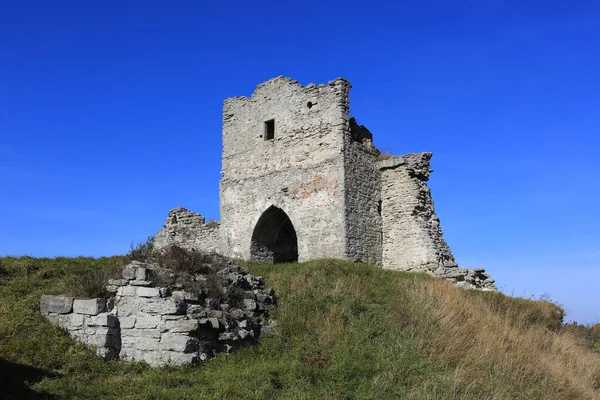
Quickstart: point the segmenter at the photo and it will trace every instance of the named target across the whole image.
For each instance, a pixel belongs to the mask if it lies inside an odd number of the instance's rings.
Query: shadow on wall
[[[15,363],[0,358],[0,400],[33,399],[54,399],[55,397],[51,395],[37,392],[31,389],[27,384],[32,384],[46,378],[57,376],[48,371],[33,367]]]

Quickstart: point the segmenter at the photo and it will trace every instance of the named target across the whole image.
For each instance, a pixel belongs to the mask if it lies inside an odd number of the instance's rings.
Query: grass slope
[[[58,328],[50,325],[38,312],[40,294],[58,294],[91,276],[108,276],[125,263],[125,257],[36,259],[7,257],[0,260],[0,398],[122,399],[392,399],[593,399],[599,396],[600,360],[598,353],[587,343],[561,328],[562,311],[551,303],[514,299],[500,294],[465,291],[423,275],[387,271],[367,265],[328,260],[282,265],[246,264],[252,272],[265,277],[267,284],[276,290],[280,305],[276,315],[278,330],[276,337],[262,340],[259,345],[214,358],[202,366],[151,369],[145,365],[102,361],[90,350],[70,339]]]

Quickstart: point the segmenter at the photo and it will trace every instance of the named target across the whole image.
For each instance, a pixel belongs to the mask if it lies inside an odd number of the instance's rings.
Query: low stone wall
[[[259,336],[273,329],[267,313],[275,304],[274,291],[263,288],[262,278],[252,276],[240,267],[232,265],[219,271],[217,275],[231,288],[235,288],[236,297],[226,295],[223,299],[208,298],[201,293],[195,294],[167,287],[155,287],[149,279],[149,272],[157,269],[156,265],[133,262],[123,269],[122,279],[109,280],[107,288],[116,295],[109,299],[78,300],[62,296],[41,296],[40,310],[49,320],[65,329],[74,338],[89,346],[96,348],[97,354],[108,360],[119,359],[126,361],[144,361],[152,366],[193,364],[204,360],[219,352],[228,352],[241,345],[254,343]]]
[[[53,323],[62,327],[74,338],[90,346],[95,347],[98,355],[108,360],[118,358],[121,346],[118,317],[108,311],[106,299],[77,300],[71,297],[43,295],[40,301],[40,310]]]
[[[220,225],[218,221],[205,222],[205,218],[201,215],[193,212],[183,207],[178,207],[169,211],[168,216],[162,229],[158,231],[155,237],[154,244],[155,249],[163,249],[170,245],[174,244],[186,249],[193,249],[197,251],[208,253],[221,253],[221,240],[219,231]]]

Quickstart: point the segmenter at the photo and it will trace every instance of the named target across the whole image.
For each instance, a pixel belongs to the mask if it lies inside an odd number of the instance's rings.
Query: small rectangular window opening
[[[273,118],[272,120],[266,121],[265,122],[265,130],[264,134],[265,140],[269,140],[274,139],[275,133],[275,122]]]

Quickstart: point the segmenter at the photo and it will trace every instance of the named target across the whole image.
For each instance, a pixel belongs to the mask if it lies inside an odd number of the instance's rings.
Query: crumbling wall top
[[[430,163],[433,153],[429,152],[425,152],[421,153],[409,153],[402,156],[393,156],[377,161],[376,165],[379,170],[384,171],[382,170],[392,169],[403,166],[414,176],[425,182],[429,179],[430,174],[434,171],[430,169]]]
[[[276,86],[276,90],[287,87],[293,87],[302,90],[328,89],[341,90],[347,95],[351,87],[350,83],[346,78],[340,77],[330,81],[326,84],[320,84],[310,83],[304,86],[297,81],[299,80],[293,80],[292,78],[281,75],[257,85],[251,96],[235,96],[225,99],[224,102],[226,105],[231,102],[246,101],[250,99],[259,98],[266,92],[272,91]]]

